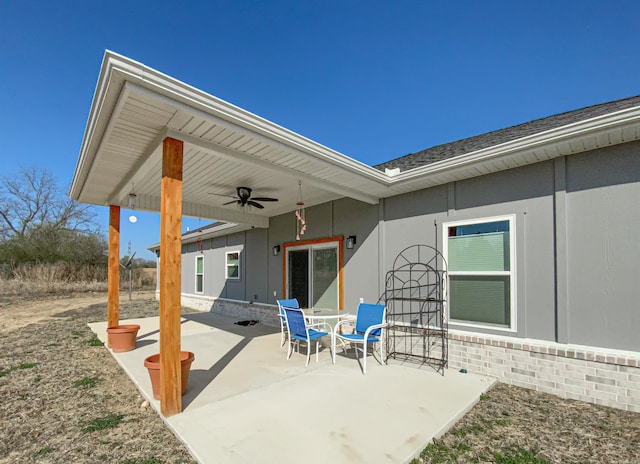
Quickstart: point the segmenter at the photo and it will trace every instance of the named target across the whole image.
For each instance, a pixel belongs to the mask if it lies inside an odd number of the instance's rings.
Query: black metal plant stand
[[[403,250],[395,259],[392,270],[387,272],[384,297],[387,310],[386,351],[388,357],[402,361],[411,361],[430,366],[443,375],[448,362],[447,343],[447,326],[445,315],[447,300],[448,277],[446,269],[446,262],[442,254],[434,248],[426,245],[414,245]]]

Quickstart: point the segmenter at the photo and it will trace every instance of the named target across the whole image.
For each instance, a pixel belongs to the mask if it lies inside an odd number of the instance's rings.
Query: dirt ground
[[[184,446],[169,430],[157,414],[146,404],[134,385],[119,367],[107,349],[99,344],[86,323],[106,320],[106,294],[82,294],[62,297],[0,297],[0,398],[0,463],[90,463],[101,462],[135,464],[178,463],[194,462]],[[137,293],[130,303],[124,294],[120,306],[120,319],[158,315],[158,305],[151,293]]]
[[[107,349],[99,343],[87,326],[87,322],[104,321],[107,314],[106,293],[59,296],[0,296],[0,424],[0,463],[87,463],[102,462],[130,464],[188,463],[193,461],[183,444],[177,440],[119,367]],[[506,385],[498,384],[450,431],[428,448],[415,463],[464,463],[481,462],[504,463],[640,463],[640,414],[592,405]],[[156,316],[159,308],[152,292],[136,293],[130,302],[126,293],[121,294],[120,319]]]

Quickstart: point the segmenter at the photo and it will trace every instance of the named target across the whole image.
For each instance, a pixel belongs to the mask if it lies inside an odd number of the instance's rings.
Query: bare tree
[[[33,261],[54,262],[61,260],[77,262],[96,262],[102,256],[105,245],[105,238],[99,233],[94,210],[90,205],[85,205],[71,199],[60,190],[51,172],[47,169],[32,167],[21,169],[20,174],[13,177],[1,176],[0,181],[0,261],[23,262]]]
[[[82,204],[69,198],[61,192],[51,172],[47,169],[33,167],[22,168],[19,176],[13,177],[3,176],[0,188],[0,240],[12,238],[25,238],[36,228],[46,225],[55,230],[63,229],[88,232],[96,230],[95,214],[91,206]]]

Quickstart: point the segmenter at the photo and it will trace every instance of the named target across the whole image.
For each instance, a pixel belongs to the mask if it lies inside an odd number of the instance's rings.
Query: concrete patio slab
[[[286,361],[286,347],[280,347],[280,329],[260,324],[240,327],[235,319],[210,312],[182,315],[181,334],[182,350],[195,352],[195,360],[191,369],[187,393],[183,397],[183,413],[163,419],[200,463],[292,462],[301,459],[308,463],[344,462],[355,463],[399,463],[411,461],[430,442],[444,433],[475,404],[495,380],[489,378],[447,370],[443,377],[431,369],[392,363],[382,366],[370,357],[365,377],[351,351],[345,356],[339,348],[336,364],[332,365],[329,349],[322,350],[317,364],[314,355],[306,369],[304,353],[295,353]],[[122,321],[141,325],[135,351],[112,354],[145,397],[159,412],[159,402],[153,399],[150,380],[143,364],[144,358],[158,352],[159,320],[155,317]],[[89,324],[101,340],[106,341],[106,322]]]

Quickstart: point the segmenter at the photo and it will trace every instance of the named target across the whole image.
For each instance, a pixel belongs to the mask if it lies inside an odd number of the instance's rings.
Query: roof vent
[[[397,175],[400,174],[400,168],[388,169],[390,168],[385,168],[385,174],[392,177]]]

